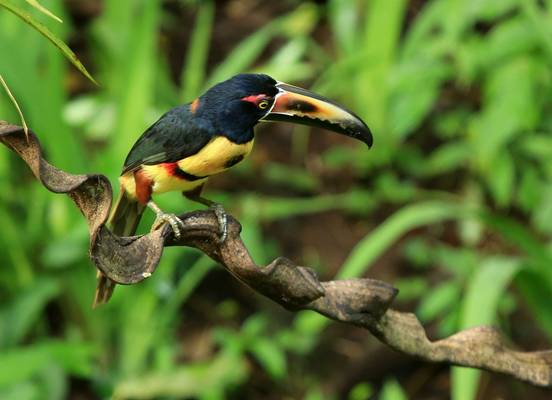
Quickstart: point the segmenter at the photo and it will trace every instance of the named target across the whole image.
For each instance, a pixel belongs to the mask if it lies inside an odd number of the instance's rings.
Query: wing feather
[[[176,162],[197,153],[211,140],[212,136],[207,129],[200,127],[197,123],[193,121],[193,114],[190,110],[190,105],[183,105],[172,109],[165,114],[144,132],[131,149],[125,161],[122,174],[134,171],[142,165],[153,165],[168,162]]]

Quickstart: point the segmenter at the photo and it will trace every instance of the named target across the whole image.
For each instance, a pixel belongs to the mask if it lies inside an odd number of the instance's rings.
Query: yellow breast
[[[152,184],[151,189],[153,194],[175,191],[185,192],[190,191],[203,184],[207,181],[207,178],[191,181],[189,181],[167,173],[167,169],[162,165],[144,165],[142,168],[147,178],[151,180]],[[136,184],[134,176],[132,173],[126,173],[119,178],[120,183],[131,197],[136,197]]]
[[[235,144],[225,137],[220,136],[213,139],[197,153],[178,162],[179,168],[190,174],[198,176],[210,176],[221,172],[227,169],[247,156],[250,152],[253,146],[253,140],[242,144]]]
[[[189,181],[178,175],[172,175],[164,164],[154,165],[144,165],[140,168],[144,171],[146,177],[152,182],[152,193],[162,193],[172,191],[190,191],[206,182],[207,178],[212,175],[219,173],[229,168],[239,162],[249,154],[253,146],[253,140],[243,144],[236,144],[224,137],[220,136],[213,139],[197,153],[191,156],[177,162],[179,168],[186,173],[203,178],[198,180]],[[127,173],[119,178],[122,185],[129,194],[136,197],[136,187],[134,177],[132,173]]]

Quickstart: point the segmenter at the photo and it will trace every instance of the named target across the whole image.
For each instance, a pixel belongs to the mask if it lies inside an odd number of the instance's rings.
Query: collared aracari
[[[169,222],[176,236],[180,235],[179,227],[181,222],[175,215],[164,213],[152,200],[152,195],[170,191],[180,191],[187,197],[213,208],[217,216],[221,231],[220,241],[224,241],[226,234],[226,214],[221,206],[201,196],[201,190],[209,177],[224,171],[243,160],[253,148],[254,126],[260,121],[284,121],[320,127],[361,140],[370,147],[373,139],[370,130],[358,116],[332,101],[309,91],[277,81],[265,74],[240,74],[211,88],[207,92],[192,102],[172,109],[166,113],[143,133],[128,154],[120,178],[121,192],[113,210],[108,223],[113,233],[120,236],[129,236],[135,233],[142,214],[147,207],[153,210],[157,217],[154,228]],[[116,284],[99,272],[94,306],[108,301]]]

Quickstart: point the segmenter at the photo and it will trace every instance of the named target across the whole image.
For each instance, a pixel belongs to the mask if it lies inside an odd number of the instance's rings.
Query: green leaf
[[[249,36],[237,45],[223,62],[218,65],[210,76],[205,87],[209,87],[234,75],[248,69],[261,54],[272,39],[279,35],[286,35],[293,38],[304,36],[312,29],[315,24],[318,17],[317,6],[307,3],[301,5],[288,14],[273,20]]]
[[[215,11],[215,7],[213,1],[207,0],[198,3],[198,13],[186,57],[186,61],[183,68],[181,82],[182,88],[181,101],[189,101],[198,96],[203,84],[209,46]]]
[[[45,7],[40,4],[37,0],[25,0],[28,4],[35,8],[39,11],[60,23],[63,23],[62,19],[57,16]]]
[[[249,344],[248,348],[254,356],[273,379],[278,380],[284,378],[287,369],[285,353],[281,347],[277,345],[277,343],[270,338],[260,336]]]
[[[491,72],[502,63],[513,57],[530,51],[536,47],[538,43],[538,37],[527,19],[522,17],[516,17],[504,21],[496,25],[481,42],[481,46],[479,50],[479,54],[475,56],[482,69],[487,69]],[[470,55],[474,58],[474,53]]]
[[[341,210],[355,213],[366,214],[370,212],[375,205],[375,201],[371,192],[363,190],[358,190],[352,189],[348,192],[340,194],[330,194],[313,197],[299,197],[295,198],[285,197],[273,197],[243,196],[235,201],[240,205],[243,215],[254,216],[263,221],[269,221],[293,217],[293,216],[311,214],[331,210]]]
[[[261,313],[257,313],[249,317],[242,325],[241,329],[241,333],[250,337],[256,337],[262,334],[266,329],[269,322],[267,316]]]
[[[426,278],[418,277],[407,277],[402,279],[394,281],[394,285],[399,291],[397,301],[405,302],[417,299],[421,297],[425,293],[429,290],[429,285]]]
[[[472,121],[468,128],[479,167],[489,181],[493,180],[493,176],[497,173],[506,174],[505,170],[512,167],[505,165],[512,162],[501,155],[506,151],[505,146],[515,138],[534,128],[539,120],[541,109],[538,96],[539,88],[538,79],[544,67],[538,59],[525,56],[520,56],[494,68],[493,73],[489,75],[484,85],[483,110]],[[502,189],[497,189],[504,184],[505,177],[501,177],[498,183],[493,181],[494,190],[498,200],[504,201]],[[496,163],[500,163],[500,168],[497,168]]]
[[[107,154],[104,153],[100,161],[100,168],[116,172],[120,167],[121,155],[126,154],[139,134],[153,121],[148,121],[146,117],[148,109],[153,101],[157,61],[156,34],[161,16],[161,8],[158,0],[149,0],[135,5],[136,9],[131,8],[137,15],[140,20],[140,24],[131,24],[128,32],[128,39],[122,52],[117,59],[119,63],[117,73],[113,75],[119,80],[117,88],[117,118],[112,135],[112,139]],[[129,7],[134,3],[124,3]]]
[[[359,14],[358,3],[354,1],[344,0],[331,0],[328,5],[328,10],[327,15],[332,28],[333,37],[336,42],[336,49],[346,55],[354,54],[357,50],[358,35],[357,28],[358,30]]]
[[[227,58],[222,63],[218,65],[208,79],[206,86],[209,87],[247,69],[263,51],[275,34],[274,28],[274,24],[269,24],[248,37],[237,46],[233,50]]]
[[[282,81],[301,81],[312,78],[314,72],[314,67],[310,64],[304,61],[305,56],[309,54],[308,43],[307,38],[301,36],[292,39],[278,50],[267,63],[258,68],[259,71],[275,77]]]
[[[26,121],[19,105],[17,101],[10,90],[9,87],[5,81],[1,74],[0,75],[0,83],[3,87],[7,94],[10,100],[16,109],[19,115],[23,129],[28,140],[28,127]]]
[[[532,218],[533,225],[538,228],[542,232],[548,234],[552,234],[552,183],[548,183],[543,189],[542,187],[540,195],[541,199],[539,203],[536,207],[533,213]]]
[[[460,291],[459,282],[449,281],[440,284],[426,292],[428,293],[421,300],[416,312],[421,320],[426,322],[431,321],[437,317],[442,313],[457,303],[460,296]]]
[[[481,217],[487,226],[494,229],[502,235],[502,237],[526,253],[531,263],[535,264],[539,271],[552,288],[552,269],[549,268],[552,263],[552,255],[548,249],[523,225],[514,219],[488,213],[482,213]]]
[[[391,121],[391,131],[397,138],[404,138],[421,124],[432,109],[440,94],[440,89],[445,80],[450,77],[452,71],[449,66],[436,59],[418,59],[413,61],[403,62],[394,68],[388,79],[392,82],[388,121]]]
[[[302,168],[286,164],[273,162],[266,162],[262,169],[263,179],[270,183],[304,191],[314,191],[319,185],[319,178],[311,173]]]
[[[461,305],[460,329],[464,329],[482,325],[488,325],[493,323],[496,317],[496,311],[501,297],[520,268],[520,263],[516,259],[501,257],[494,257],[484,261],[472,277],[469,283]],[[467,400],[475,398],[480,375],[479,370],[455,367],[452,370],[452,389],[453,399],[460,400]]]
[[[520,144],[519,148],[524,154],[541,162],[543,161],[547,161],[552,159],[552,137],[548,134],[539,134],[529,135],[523,138]]]
[[[44,308],[49,301],[59,294],[60,288],[58,282],[42,277],[41,279],[37,279],[35,284],[30,286],[25,290],[19,293],[12,303],[4,305],[0,313],[0,347],[4,347],[12,346],[20,342],[30,330],[41,316]]]
[[[462,218],[468,215],[470,211],[469,207],[464,206],[460,204],[437,201],[428,201],[411,205],[407,205],[395,213],[359,242],[354,248],[338,273],[338,278],[343,279],[357,277],[364,273],[383,252],[395,241],[403,234],[417,227],[427,225],[438,223],[446,220]]]
[[[444,174],[459,168],[464,168],[469,165],[469,161],[472,155],[471,149],[469,147],[465,142],[451,142],[439,147],[431,154],[425,165],[426,174],[431,176],[432,175]]]
[[[365,273],[379,256],[406,232],[421,226],[429,225],[453,219],[460,219],[473,214],[474,210],[465,205],[441,201],[428,201],[405,206],[390,217],[359,242],[352,251],[337,275],[338,279],[344,279],[358,277]],[[309,334],[314,335],[321,331],[330,321],[321,316],[313,313],[302,313],[295,320],[295,327],[302,335]]]
[[[78,59],[71,49],[61,40],[55,35],[44,25],[35,20],[29,13],[7,0],[0,0],[0,6],[5,8],[10,11],[31,26],[45,37],[58,48],[67,59],[92,82],[97,85],[98,84]]]
[[[394,379],[389,379],[385,381],[385,382],[381,391],[380,396],[379,395],[380,400],[407,400],[408,398],[407,394],[404,391],[398,382]]]
[[[0,353],[0,387],[13,384],[30,378],[46,368],[51,367],[52,363],[61,366],[67,373],[82,376],[90,376],[93,368],[92,357],[93,353],[93,349],[89,344],[76,342],[77,343],[54,341],[37,342],[30,346],[11,348]]]
[[[485,173],[489,188],[498,206],[503,207],[509,206],[513,194],[515,174],[514,163],[509,153],[505,150],[497,155],[493,163],[493,167],[487,171]]]
[[[25,382],[18,383],[10,386],[4,389],[0,389],[0,397],[4,400],[35,400],[40,399],[41,390],[39,386],[36,382],[25,381]]]
[[[505,14],[509,12],[519,4],[521,0],[488,0],[484,1],[474,0],[469,2],[472,16],[487,21],[492,21],[497,19],[501,17]]]
[[[523,210],[529,213],[537,208],[543,196],[543,188],[544,184],[539,177],[538,173],[534,167],[530,165],[525,165],[521,170],[521,181],[517,195],[517,202]]]
[[[542,275],[537,271],[527,269],[520,272],[516,277],[515,283],[523,295],[524,301],[531,309],[535,320],[542,330],[547,334],[549,338],[552,338],[552,313],[550,313],[549,303],[552,296],[552,290],[550,286],[546,281],[542,279]]]
[[[172,321],[179,318],[179,310],[208,273],[213,269],[214,265],[212,260],[206,256],[202,255],[196,260],[182,276],[176,285],[170,296],[164,304],[161,310],[156,315],[160,327],[164,327],[169,328]]]
[[[363,382],[355,385],[350,391],[348,396],[348,400],[365,400],[371,398],[374,392],[373,386],[367,382]]]
[[[113,394],[113,398],[120,399],[142,399],[165,398],[196,398],[215,394],[224,393],[225,388],[242,383],[247,377],[247,366],[244,360],[233,356],[224,351],[219,355],[209,362],[188,364],[163,372],[151,372],[139,377],[118,381]],[[222,394],[210,398],[224,398]]]

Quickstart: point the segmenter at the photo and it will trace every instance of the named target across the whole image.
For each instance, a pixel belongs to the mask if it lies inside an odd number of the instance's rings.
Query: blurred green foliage
[[[497,324],[521,340],[528,330],[550,344],[552,324],[548,303],[552,293],[552,23],[552,2],[531,0],[330,1],[317,3],[289,1],[264,24],[237,43],[229,43],[230,51],[215,64],[209,58],[220,51],[211,44],[225,6],[211,1],[107,0],[85,28],[72,26],[66,5],[59,0],[40,2],[65,21],[62,25],[37,12],[31,14],[57,37],[67,41],[78,33],[86,45],[86,62],[101,86],[95,88],[74,73],[57,50],[13,15],[0,9],[0,69],[54,165],[75,173],[102,172],[115,182],[124,157],[138,135],[166,109],[195,97],[212,84],[243,71],[263,71],[283,81],[310,83],[315,90],[345,103],[367,121],[376,136],[372,151],[342,139],[313,153],[310,143],[320,139],[301,127],[293,137],[286,160],[260,159],[246,162],[227,174],[238,182],[264,182],[209,193],[235,214],[243,224],[243,236],[257,262],[266,262],[286,249],[268,227],[317,221],[315,217],[338,212],[354,231],[365,235],[350,252],[337,277],[364,276],[372,266],[384,265],[389,271],[379,274],[402,289],[397,302],[410,306],[438,337],[478,324]],[[200,398],[243,397],[260,368],[266,390],[311,399],[339,397],[307,361],[323,348],[329,321],[313,313],[273,317],[277,309],[259,299],[256,308],[243,311],[238,300],[228,299],[217,305],[203,323],[219,325],[202,333],[207,349],[194,358],[194,346],[186,346],[186,303],[213,270],[213,262],[188,249],[168,249],[156,274],[140,286],[119,288],[110,304],[92,312],[90,306],[95,280],[87,254],[87,226],[68,199],[47,192],[33,181],[19,159],[0,149],[0,261],[0,399],[62,399],[84,386],[90,398]],[[410,396],[396,375],[374,382],[356,381],[346,389],[348,398],[402,399]],[[480,373],[452,367],[449,396],[460,400],[476,398]],[[190,31],[180,71],[174,73],[163,35],[170,30]],[[323,273],[332,267],[318,249],[305,245],[300,254]],[[163,208],[178,210],[195,207],[174,194],[158,198]],[[14,122],[19,119],[8,97],[0,94],[0,118]],[[194,14],[193,25],[180,27],[167,2]],[[518,330],[511,321],[522,314],[536,325]],[[381,260],[386,253],[403,268]]]

